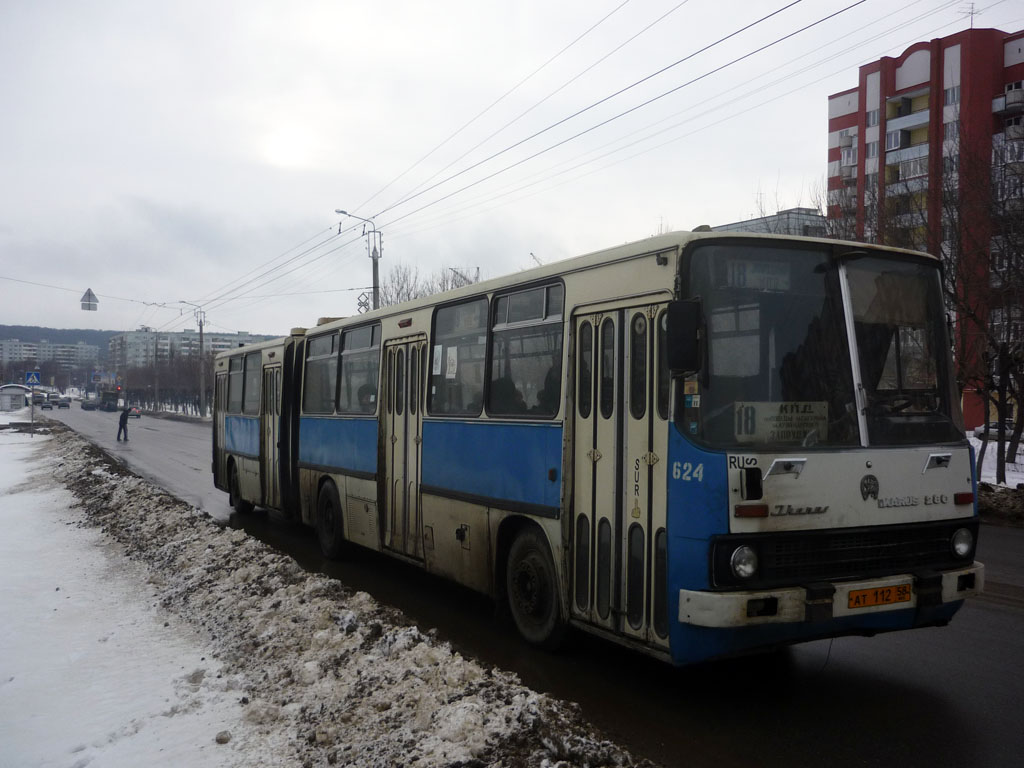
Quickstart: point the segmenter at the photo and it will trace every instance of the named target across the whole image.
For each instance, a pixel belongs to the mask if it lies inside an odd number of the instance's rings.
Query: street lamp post
[[[367,248],[368,254],[372,261],[372,281],[373,309],[379,309],[379,269],[378,262],[382,255],[382,233],[376,229],[373,220],[351,214],[344,210],[336,209],[335,213],[340,215],[347,216],[364,222],[363,235],[367,236]],[[366,231],[366,224],[370,224],[370,230]]]

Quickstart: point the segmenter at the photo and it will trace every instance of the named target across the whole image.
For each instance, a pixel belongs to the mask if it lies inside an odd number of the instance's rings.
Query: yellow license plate
[[[853,609],[892,604],[910,601],[912,592],[910,584],[898,584],[889,586],[851,591],[848,596],[848,608]]]

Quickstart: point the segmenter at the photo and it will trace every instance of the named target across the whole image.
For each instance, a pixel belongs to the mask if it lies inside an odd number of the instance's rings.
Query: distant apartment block
[[[958,305],[972,308],[956,320],[957,359],[963,381],[978,381],[985,373],[984,358],[991,355],[994,334],[1020,335],[1022,322],[1021,296],[1008,290],[1005,275],[1021,268],[1019,244],[1009,244],[1017,236],[1024,208],[1024,30],[1009,33],[996,29],[969,29],[949,36],[915,44],[896,57],[886,57],[860,67],[857,86],[828,98],[828,215],[839,236],[924,250],[944,258],[948,274],[956,274]],[[969,385],[964,393],[964,413],[968,426],[984,421],[984,407]]]
[[[177,332],[161,332],[145,326],[138,330],[116,335],[110,339],[108,353],[111,365],[119,369],[136,368],[151,366],[155,360],[161,363],[171,363],[182,359],[198,356],[200,347],[199,332],[191,329]],[[203,333],[203,351],[208,354],[275,338],[274,336],[250,334],[245,331],[231,334]]]
[[[727,231],[819,237],[823,237],[827,235],[826,218],[818,210],[811,208],[791,208],[769,215],[712,227],[713,231]]]
[[[0,340],[0,363],[14,363],[23,361],[39,363],[55,362],[63,369],[68,369],[95,366],[99,358],[99,347],[81,342],[74,344],[53,344],[45,340],[38,342],[23,342],[17,339]]]

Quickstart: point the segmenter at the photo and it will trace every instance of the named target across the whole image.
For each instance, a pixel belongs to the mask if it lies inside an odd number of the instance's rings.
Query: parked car
[[[129,414],[132,417],[137,418],[141,418],[141,410],[137,407],[131,407]]]
[[[998,437],[999,422],[990,422],[988,425],[989,435],[990,439]],[[982,438],[986,429],[986,425],[984,423],[973,429],[973,434],[975,438]],[[1011,433],[1013,428],[1013,422],[1010,420],[1005,420],[1005,429],[1008,436]]]
[[[89,399],[85,399],[81,401],[81,409],[84,410],[92,411],[97,409],[97,401]]]

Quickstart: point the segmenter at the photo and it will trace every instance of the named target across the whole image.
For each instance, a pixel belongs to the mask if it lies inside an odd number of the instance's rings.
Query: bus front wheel
[[[510,613],[520,634],[530,643],[548,649],[555,649],[560,645],[565,633],[566,627],[558,594],[556,573],[548,545],[541,532],[534,528],[520,532],[510,548],[506,572],[506,591]]]
[[[231,467],[229,485],[229,503],[238,513],[243,515],[251,513],[254,508],[253,504],[242,499],[239,490],[239,480],[237,466],[232,462]]]
[[[318,496],[316,530],[321,549],[325,556],[333,559],[340,556],[344,542],[343,527],[341,513],[341,506],[337,491],[333,483],[327,481],[322,488]]]

